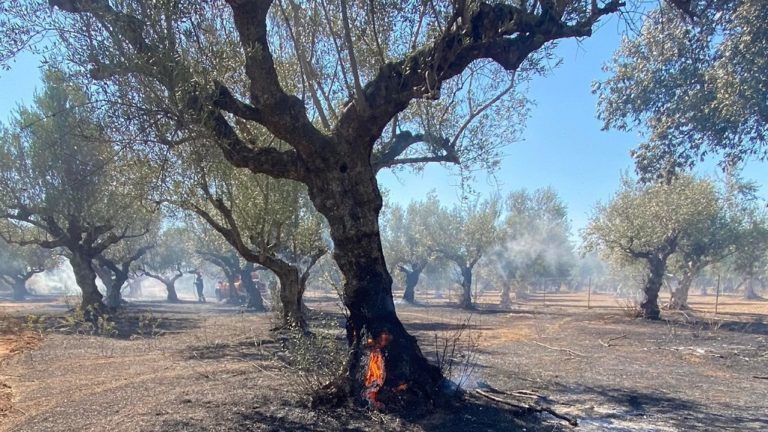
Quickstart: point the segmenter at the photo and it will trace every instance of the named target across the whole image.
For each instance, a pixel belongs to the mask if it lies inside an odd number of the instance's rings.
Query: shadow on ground
[[[573,395],[580,396],[586,401],[599,401],[614,408],[613,412],[607,413],[601,412],[593,417],[587,416],[585,420],[599,421],[637,419],[637,423],[642,423],[647,417],[654,425],[659,420],[668,426],[678,430],[732,430],[749,429],[768,430],[768,417],[746,411],[738,411],[744,414],[728,416],[714,413],[711,405],[703,405],[681,397],[667,394],[610,387],[586,386],[570,387],[567,391]],[[729,412],[735,412],[734,407],[727,407]]]

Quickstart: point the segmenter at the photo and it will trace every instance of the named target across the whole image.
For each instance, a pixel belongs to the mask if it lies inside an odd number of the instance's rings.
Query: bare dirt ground
[[[306,405],[311,381],[320,378],[284,361],[286,337],[269,330],[274,325],[271,314],[251,314],[219,305],[134,303],[119,317],[116,338],[67,331],[62,302],[0,303],[0,400],[6,401],[0,412],[0,431],[248,431],[318,430],[497,431],[509,430],[554,431],[575,429],[548,414],[525,413],[479,396],[477,389],[517,403],[536,403],[578,420],[577,431],[613,431],[768,430],[768,302],[745,302],[734,297],[719,298],[718,315],[712,315],[709,298],[692,297],[693,312],[665,313],[666,321],[650,322],[629,318],[613,296],[592,295],[589,311],[583,294],[547,294],[546,300],[537,296],[506,311],[483,305],[471,315],[428,297],[424,306],[397,305],[405,325],[419,337],[424,353],[433,357],[460,333],[458,347],[449,357],[454,358],[454,375],[468,390],[465,402],[426,416],[405,419],[360,409],[312,410]],[[317,333],[340,341],[343,318],[330,295],[315,294],[308,300],[309,307],[326,313],[312,320]],[[56,316],[42,320],[25,318],[40,313]],[[498,297],[489,296],[481,300],[493,303]]]

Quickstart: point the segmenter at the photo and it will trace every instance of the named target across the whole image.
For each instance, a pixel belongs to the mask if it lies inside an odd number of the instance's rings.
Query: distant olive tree
[[[708,227],[718,211],[718,197],[714,184],[710,181],[689,176],[681,176],[668,183],[646,185],[624,177],[620,190],[607,204],[597,204],[594,215],[584,232],[585,250],[599,250],[605,258],[616,262],[627,261],[644,263],[647,273],[643,288],[645,298],[640,306],[644,317],[648,319],[660,319],[658,296],[667,270],[669,258],[677,251],[680,244],[684,244]]]
[[[468,309],[475,308],[472,297],[473,279],[473,270],[480,260],[498,241],[499,219],[501,211],[500,201],[497,197],[484,200],[474,199],[466,199],[449,209],[442,206],[434,195],[427,198],[424,210],[429,216],[426,233],[429,243],[430,250],[443,259],[452,263],[460,273],[461,296],[460,307]]]
[[[194,256],[194,248],[195,240],[193,232],[186,226],[177,224],[166,228],[159,232],[152,248],[147,251],[140,259],[138,264],[141,274],[161,282],[166,290],[168,302],[175,303],[180,301],[175,286],[176,282],[181,278],[195,269]]]
[[[502,283],[501,306],[508,306],[511,302],[510,292],[513,287],[517,298],[525,297],[529,282],[535,279],[548,278],[567,279],[575,263],[573,247],[569,239],[570,229],[566,207],[553,188],[543,188],[530,192],[524,189],[511,192],[506,198],[505,213],[499,235],[499,243],[489,256],[490,265],[494,266],[498,272]]]
[[[6,284],[11,288],[14,300],[24,300],[29,294],[26,284],[34,275],[60,266],[62,257],[54,250],[43,248],[35,245],[21,246],[5,242],[0,238],[0,280]]]
[[[397,205],[392,206],[386,213],[383,219],[382,237],[384,250],[387,259],[388,265],[404,275],[405,288],[402,299],[410,303],[415,303],[415,289],[422,273],[434,258],[436,253],[429,247],[429,236],[427,232],[431,215],[429,213],[430,206],[428,202],[411,202],[405,209]]]

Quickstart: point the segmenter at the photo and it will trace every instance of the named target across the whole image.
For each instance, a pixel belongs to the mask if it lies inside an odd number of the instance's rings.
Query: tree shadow
[[[261,360],[269,360],[273,359],[280,346],[278,341],[270,339],[262,340],[248,340],[236,342],[221,342],[219,341],[190,346],[184,349],[182,353],[187,360],[209,360],[236,359],[252,361]]]
[[[649,416],[655,423],[661,422],[678,430],[743,430],[747,429],[768,430],[768,417],[750,414],[741,407],[731,406],[720,404],[720,408],[724,408],[729,412],[738,414],[725,415],[713,412],[712,407],[690,400],[657,392],[645,392],[632,389],[598,386],[575,386],[564,390],[572,395],[580,396],[587,403],[596,403],[595,399],[616,408],[611,412],[602,411],[596,416],[586,416],[582,420],[592,423],[600,423],[610,428],[610,420],[625,421],[635,417],[640,422],[647,423]]]
[[[702,319],[694,316],[693,319],[679,320],[681,319],[670,318],[666,320],[667,323],[693,330],[714,332],[719,331],[725,331],[737,333],[759,335],[768,335],[768,323],[765,322],[765,316],[736,315],[743,318],[753,318],[749,321],[741,320],[736,320]]]

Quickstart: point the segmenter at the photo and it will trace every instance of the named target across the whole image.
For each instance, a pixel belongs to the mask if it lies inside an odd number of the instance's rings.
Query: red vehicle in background
[[[217,283],[217,287],[215,290],[215,294],[218,301],[223,301],[232,298],[236,299],[239,302],[245,302],[247,295],[238,276],[235,280],[234,285],[235,290],[233,296],[230,290],[230,284],[226,281],[220,279]]]

